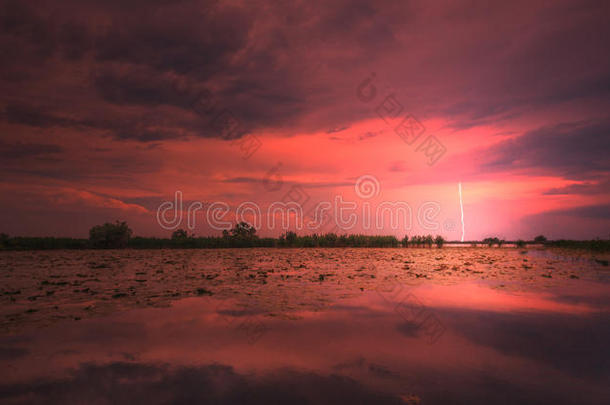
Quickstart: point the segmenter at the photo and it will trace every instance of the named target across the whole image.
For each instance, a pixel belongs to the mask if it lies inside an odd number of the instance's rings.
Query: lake
[[[269,249],[0,252],[2,287],[2,333],[0,337],[1,403],[190,403],[245,404],[293,403],[330,404],[516,404],[610,404],[610,288],[608,267],[591,255],[575,252],[488,248],[434,249]]]

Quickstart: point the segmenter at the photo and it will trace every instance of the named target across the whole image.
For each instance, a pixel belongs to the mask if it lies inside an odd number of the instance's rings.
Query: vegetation
[[[114,223],[106,223],[102,225],[98,225],[91,228],[89,232],[89,238],[90,246],[94,248],[124,248],[128,246],[129,240],[132,234],[132,230],[128,226],[126,222],[121,222],[117,221]]]
[[[445,244],[458,242],[448,242],[441,236],[425,235],[405,236],[399,241],[394,235],[380,236],[353,234],[338,235],[334,233],[305,235],[300,236],[290,230],[276,238],[262,238],[257,235],[254,227],[245,222],[238,223],[230,230],[224,231],[220,237],[198,237],[182,229],[175,230],[169,238],[141,237],[132,237],[132,231],[126,222],[116,222],[91,227],[89,239],[44,237],[12,237],[0,232],[0,250],[35,250],[58,249],[117,248],[152,249],[171,248],[195,249],[214,248],[279,247],[305,248],[310,247],[369,247],[374,248],[397,247],[426,247],[430,248],[434,245],[441,249]],[[610,251],[610,240],[598,240],[583,241],[563,240],[549,241],[541,234],[533,240],[537,243],[542,243],[550,247],[584,249],[598,251]],[[491,246],[496,245],[500,247],[506,242],[496,237],[490,237],[480,241],[470,241],[462,243],[474,245],[481,243]],[[514,242],[518,248],[525,247],[526,242],[520,239]]]
[[[230,231],[224,230],[222,237],[225,241],[230,247],[254,247],[258,246],[258,237],[256,234],[256,229],[248,223],[244,222],[237,223]]]
[[[2,249],[6,248],[9,240],[9,235],[8,235],[4,233],[0,233],[0,249]]]
[[[245,222],[240,222],[233,227],[229,232],[225,230],[223,232],[223,238],[230,238],[234,240],[245,241],[243,240],[250,241],[257,239],[256,230],[253,226]]]
[[[547,246],[560,248],[583,249],[602,252],[610,252],[610,240],[605,240],[597,239],[595,240],[586,240],[582,241],[568,240],[559,240],[545,242]]]
[[[180,240],[188,238],[189,236],[186,230],[182,229],[178,229],[172,233],[171,238],[173,240]]]
[[[399,247],[400,243],[395,236],[377,236],[353,234],[349,235],[339,235],[331,233],[321,235],[315,234],[311,235],[299,236],[293,232],[287,232],[279,237],[277,244],[278,247]]]
[[[547,242],[547,238],[545,236],[541,235],[537,236],[533,239],[534,243],[543,243],[543,244]]]
[[[11,250],[38,250],[61,249],[85,249],[89,247],[89,242],[87,239],[67,238],[45,237],[11,237],[7,236],[0,241],[0,249]]]
[[[490,237],[483,239],[482,243],[487,244],[488,247],[492,247],[495,244],[500,244],[500,239],[496,237]]]
[[[420,236],[416,235],[410,238],[410,243],[407,237],[403,240],[403,246],[408,247],[406,246],[417,247],[426,247],[431,248],[434,243],[439,249],[447,242],[442,236],[438,235],[435,238],[431,235],[424,235]]]
[[[483,239],[482,243],[487,244],[488,247],[492,247],[494,245],[498,245],[496,246],[500,247],[507,242],[503,239],[499,239],[498,237],[490,237]]]

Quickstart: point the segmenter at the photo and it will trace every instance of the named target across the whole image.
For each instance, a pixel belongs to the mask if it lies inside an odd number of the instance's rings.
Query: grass
[[[400,241],[393,235],[328,234],[320,235],[315,234],[299,236],[290,232],[277,238],[263,238],[255,237],[247,239],[220,237],[196,237],[174,238],[134,237],[129,240],[125,247],[135,249],[205,249],[228,248],[275,248],[279,247],[306,248],[312,247],[389,248],[405,247],[409,248],[418,247],[436,247],[440,248],[445,245],[492,246],[512,245],[520,249],[536,242],[519,240],[515,241],[503,241],[496,238],[488,238],[482,241],[472,241],[460,242],[441,239],[434,239],[430,236],[415,236],[410,239],[406,238]],[[5,235],[0,240],[0,250],[45,250],[68,249],[90,249],[94,248],[88,239],[44,237],[9,237]],[[604,252],[610,251],[610,240],[597,240],[553,240],[535,244],[547,247],[566,248]],[[102,268],[107,266],[103,264],[91,263],[91,268]]]

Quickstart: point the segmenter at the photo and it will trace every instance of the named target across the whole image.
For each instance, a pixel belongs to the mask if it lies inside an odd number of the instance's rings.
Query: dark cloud
[[[50,155],[58,154],[62,152],[63,148],[57,145],[51,144],[27,144],[23,143],[7,144],[0,141],[0,157],[3,159],[21,159],[35,157],[47,157]]]
[[[596,238],[607,239],[610,226],[610,204],[606,203],[591,205],[545,211],[535,214],[523,216],[521,220],[521,225],[524,230],[525,235],[530,235],[527,237],[534,237],[542,232],[551,239],[583,239],[590,240]]]
[[[180,88],[180,83],[174,78],[143,68],[121,69],[107,69],[98,73],[94,79],[95,88],[103,99],[111,103],[120,105],[129,104],[152,106],[164,104],[183,107],[191,107],[196,97],[194,89],[190,91]]]
[[[581,206],[572,208],[547,211],[535,216],[556,217],[563,216],[579,218],[589,218],[603,220],[610,220],[610,204],[601,204],[599,205],[595,205]]]
[[[6,106],[2,115],[7,123],[23,125],[46,129],[55,127],[66,128],[71,128],[79,130],[89,130],[93,129],[102,131],[119,139],[133,139],[146,142],[150,142],[158,140],[183,138],[187,136],[187,131],[206,134],[216,134],[211,124],[210,117],[203,117],[182,119],[180,129],[174,126],[175,122],[169,123],[166,117],[161,114],[156,115],[151,112],[139,114],[137,118],[133,118],[133,114],[114,111],[112,116],[99,115],[93,110],[90,115],[74,118],[61,116],[59,112],[50,111],[43,107],[23,104],[11,104]],[[154,98],[150,98],[148,103],[155,103]],[[132,93],[130,97],[137,97]],[[142,92],[146,92],[145,88]]]
[[[349,128],[348,126],[341,126],[337,127],[334,127],[327,130],[326,133],[329,134],[343,131]]]
[[[217,7],[207,13],[201,13],[195,4],[188,9],[179,5],[165,8],[162,13],[155,10],[141,14],[117,14],[108,29],[96,38],[95,49],[96,58],[101,61],[115,61],[148,66],[160,71],[169,71],[181,74],[189,74],[205,79],[222,71],[228,64],[231,56],[245,45],[251,21],[246,14],[246,10],[226,7]]]
[[[261,183],[261,184],[266,180],[263,178],[243,177],[232,177],[234,178],[229,178],[222,181],[225,183],[250,183],[252,184],[257,183]]]
[[[371,138],[378,136],[378,133],[370,132],[366,132],[366,133],[359,136],[358,139],[359,140],[361,141],[366,139]]]
[[[81,22],[69,21],[59,28],[58,35],[58,40],[61,45],[62,56],[70,60],[76,60],[82,58],[86,52],[92,49],[93,43],[93,38],[87,26]]]
[[[564,187],[552,188],[544,192],[543,194],[548,195],[589,195],[606,194],[610,194],[610,180],[603,180],[599,182],[592,182],[572,184]]]
[[[31,2],[6,1],[0,2],[0,45],[5,53],[0,63],[0,104],[4,109],[3,120],[11,124],[45,129],[56,127],[74,129],[83,133],[98,132],[119,139],[147,142],[194,137],[236,138],[249,132],[269,130],[288,136],[305,131],[339,132],[362,119],[376,117],[375,107],[390,87],[396,90],[405,109],[420,117],[448,119],[450,127],[461,129],[504,122],[551,107],[574,103],[603,117],[610,106],[610,59],[605,40],[610,33],[607,2],[517,2],[489,4],[477,1],[441,5],[415,1],[346,1],[244,2],[231,4],[215,1],[66,1],[61,4],[40,0]],[[593,182],[609,172],[608,121],[586,120],[580,123],[549,125],[487,150],[481,170],[494,172],[517,169]],[[378,83],[378,99],[365,106],[355,96],[356,86],[373,71],[387,86]],[[227,136],[221,117],[234,117],[238,128]],[[560,190],[548,190],[550,194],[575,192],[577,186]],[[358,136],[362,141],[376,134],[372,132]],[[393,164],[389,170],[401,171],[403,166]]]
[[[78,125],[78,122],[72,119],[59,116],[48,112],[43,108],[34,105],[18,104],[10,104],[5,107],[3,115],[5,119],[8,123],[25,125],[44,128],[56,126],[60,126],[65,127]]]
[[[603,176],[607,176],[610,171],[610,161],[606,152],[610,149],[610,121],[590,121],[586,122],[566,123],[541,128],[530,131],[519,137],[501,142],[486,150],[480,152],[483,156],[484,163],[480,169],[487,171],[497,171],[527,169],[532,172],[557,174],[572,179],[591,179],[596,180]]]
[[[0,61],[0,79],[12,81],[28,79],[36,70],[41,68],[53,55],[57,48],[55,31],[56,27],[53,22],[36,12],[29,3],[17,1],[5,1],[0,3],[0,45],[3,55]]]
[[[355,182],[346,181],[324,182],[297,182],[293,181],[282,183],[288,186],[292,186],[308,188],[328,188],[349,186],[353,186]],[[222,180],[223,183],[254,184],[259,183],[262,185],[269,181],[272,183],[276,181],[276,177],[272,176],[271,178],[235,177],[229,178]]]

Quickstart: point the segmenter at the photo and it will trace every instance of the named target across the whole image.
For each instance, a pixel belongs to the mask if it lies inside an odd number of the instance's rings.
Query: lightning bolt
[[[462,189],[461,182],[458,183],[459,195],[460,203],[461,219],[462,229],[461,242],[464,242],[464,232],[465,234],[464,219],[463,205],[462,198]]]

